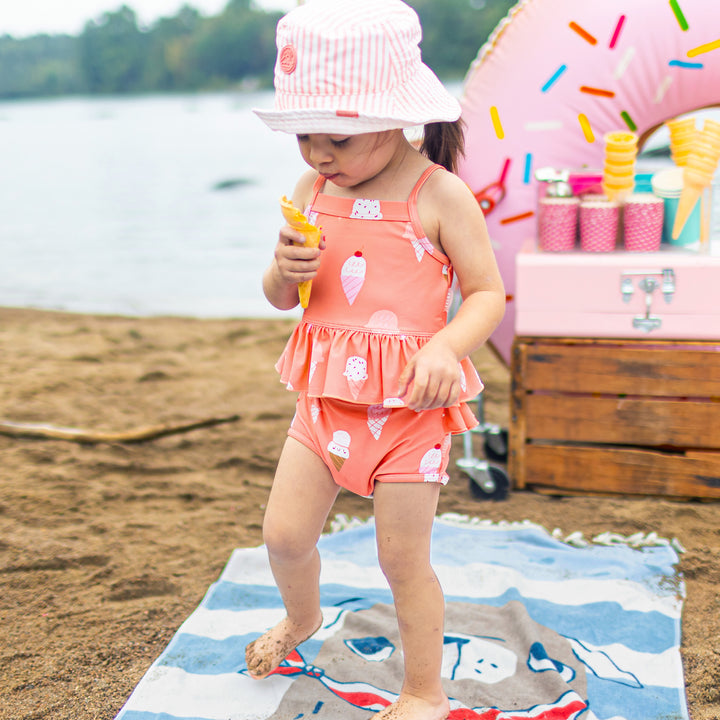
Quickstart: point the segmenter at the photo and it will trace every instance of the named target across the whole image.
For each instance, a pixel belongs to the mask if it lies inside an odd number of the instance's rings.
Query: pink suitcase
[[[720,339],[720,255],[674,248],[651,253],[632,253],[622,250],[605,253],[590,253],[579,250],[566,253],[551,253],[538,250],[535,241],[531,239],[516,256],[516,306],[515,335],[520,336],[544,336],[648,339],[711,340]]]

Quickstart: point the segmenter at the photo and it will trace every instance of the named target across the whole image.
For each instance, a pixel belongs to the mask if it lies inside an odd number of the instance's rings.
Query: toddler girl
[[[451,434],[469,430],[477,421],[465,403],[483,388],[467,355],[486,341],[503,316],[505,296],[481,210],[469,189],[452,171],[463,144],[459,105],[420,58],[421,31],[416,12],[399,0],[313,0],[287,14],[278,24],[274,109],[255,111],[270,128],[296,134],[301,155],[310,168],[298,182],[291,199],[324,234],[319,248],[304,247],[302,234],[285,225],[262,283],[267,298],[277,308],[290,309],[298,305],[298,283],[313,280],[309,304],[276,366],[289,389],[299,392],[297,407],[277,469],[264,520],[264,538],[272,570],[285,606],[287,617],[246,648],[248,672],[263,679],[322,624],[319,590],[320,560],[316,545],[340,487],[373,499],[379,561],[393,594],[403,651],[405,676],[398,700],[377,715],[384,720],[443,720],[450,709],[441,682],[444,596],[430,563],[430,537],[441,485],[446,483]],[[463,302],[450,323],[446,322],[455,277]],[[425,125],[421,149],[408,142],[403,128]]]

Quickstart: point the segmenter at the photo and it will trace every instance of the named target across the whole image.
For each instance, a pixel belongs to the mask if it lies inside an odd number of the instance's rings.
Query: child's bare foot
[[[401,694],[397,700],[378,714],[374,720],[445,720],[449,714],[450,708],[449,703],[446,697],[440,702],[433,704],[431,702],[415,696],[407,694]]]
[[[315,625],[310,627],[298,625],[286,617],[263,635],[247,645],[245,655],[248,674],[255,679],[262,679],[279,666],[282,661],[300,644],[316,632],[322,624],[322,615]]]

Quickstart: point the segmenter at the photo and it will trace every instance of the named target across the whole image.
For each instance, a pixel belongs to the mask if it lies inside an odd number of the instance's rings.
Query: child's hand
[[[410,360],[399,378],[399,397],[404,398],[408,408],[419,411],[452,406],[458,402],[461,391],[461,369],[456,356],[449,346],[434,338],[416,353]]]
[[[320,255],[326,244],[322,239],[318,248],[304,247],[304,235],[287,224],[281,229],[278,242],[275,249],[274,255],[278,273],[282,282],[288,285],[296,285],[302,282],[312,280],[317,273],[320,263]]]

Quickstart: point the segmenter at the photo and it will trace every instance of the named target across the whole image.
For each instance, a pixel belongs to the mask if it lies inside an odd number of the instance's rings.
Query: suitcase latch
[[[637,283],[637,289],[645,295],[645,314],[636,316],[632,320],[633,328],[641,330],[648,333],[661,327],[663,321],[659,316],[651,314],[653,293],[660,288],[666,303],[671,303],[676,288],[675,281],[675,274],[671,267],[656,271],[630,271],[622,274],[620,288],[622,296],[624,302],[629,303],[634,293],[633,277],[642,276]]]

